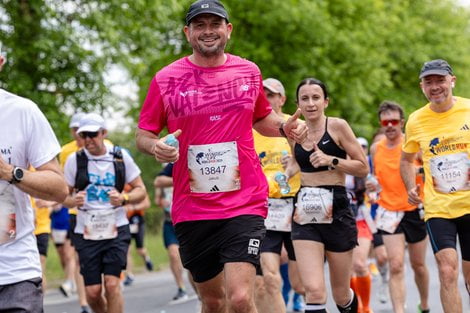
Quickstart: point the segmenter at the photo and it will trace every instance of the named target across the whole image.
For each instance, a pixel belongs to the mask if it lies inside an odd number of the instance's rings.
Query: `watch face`
[[[339,160],[336,158],[335,158],[332,160],[332,164],[336,166],[337,164],[338,166]]]
[[[22,180],[22,179],[24,175],[24,173],[22,169],[20,168],[15,168],[14,173],[13,173],[16,180]]]

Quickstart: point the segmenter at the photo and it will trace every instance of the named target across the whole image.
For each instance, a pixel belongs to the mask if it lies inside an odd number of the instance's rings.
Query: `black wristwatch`
[[[335,168],[339,163],[339,159],[335,157],[335,158],[332,159],[331,164],[329,167],[330,170],[336,169]]]
[[[22,180],[24,176],[24,172],[22,168],[18,167],[15,166],[12,171],[12,179],[8,182],[11,184],[20,183]]]
[[[284,122],[282,123],[281,124],[279,128],[279,131],[281,135],[282,136],[286,138],[287,138],[287,136],[283,128],[285,124]]]

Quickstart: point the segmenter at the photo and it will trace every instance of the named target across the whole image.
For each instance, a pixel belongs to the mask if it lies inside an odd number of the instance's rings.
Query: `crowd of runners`
[[[325,114],[327,107],[334,104],[326,83],[311,76],[299,82],[295,91],[296,112],[291,115],[283,113],[287,90],[277,78],[263,79],[256,64],[224,51],[233,28],[223,4],[215,0],[198,0],[189,7],[183,29],[193,53],[161,69],[152,79],[137,125],[136,142],[139,150],[154,157],[164,168],[155,178],[155,204],[164,210],[163,237],[175,283],[174,301],[188,299],[183,270],[188,269],[188,279],[198,296],[202,313],[285,313],[293,289],[293,311],[310,313],[327,312],[327,284],[339,312],[371,313],[372,274],[379,276],[378,292],[380,302],[389,304],[395,313],[406,312],[405,263],[408,255],[419,297],[416,302],[416,312],[462,313],[462,302],[470,299],[470,100],[452,94],[457,80],[450,65],[443,59],[427,61],[417,72],[417,82],[429,102],[406,118],[401,104],[386,100],[377,105],[378,131],[370,143],[364,138],[357,138],[347,120]],[[106,139],[108,132],[104,118],[96,113],[78,113],[72,116],[69,125],[74,140],[61,148],[48,121],[33,102],[0,89],[0,312],[43,312],[43,291],[46,287],[45,266],[49,240],[55,245],[64,271],[64,281],[59,288],[66,298],[77,292],[81,313],[118,313],[124,311],[123,286],[131,286],[134,280],[130,247],[132,238],[147,270],[152,271],[154,266],[144,245],[145,211],[151,204],[140,170],[128,151]],[[429,275],[439,275],[441,308],[430,308]],[[429,245],[435,256],[438,272],[430,272],[424,258]],[[469,295],[463,300],[457,285],[460,266]],[[329,270],[329,282],[325,278],[325,263]],[[6,59],[0,55],[0,69]],[[168,135],[159,136],[166,127]]]

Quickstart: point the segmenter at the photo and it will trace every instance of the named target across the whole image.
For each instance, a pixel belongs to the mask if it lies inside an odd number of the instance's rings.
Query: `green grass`
[[[163,243],[161,232],[157,234],[147,232],[144,243],[151,258],[154,264],[154,270],[157,271],[167,267],[168,263],[168,256]],[[49,244],[46,266],[46,276],[48,288],[56,288],[64,281],[64,275],[56,249],[52,241],[50,241]],[[138,273],[146,271],[143,259],[137,255],[134,241],[132,241],[130,248],[133,256],[134,264],[134,272]]]

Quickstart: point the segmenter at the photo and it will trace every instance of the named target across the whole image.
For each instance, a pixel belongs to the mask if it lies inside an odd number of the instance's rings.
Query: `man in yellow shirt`
[[[257,294],[257,308],[260,313],[268,312],[283,313],[287,311],[281,291],[282,278],[280,272],[281,250],[283,246],[286,248],[289,260],[289,271],[292,287],[298,291],[303,291],[298,274],[294,250],[290,236],[291,232],[292,217],[294,206],[294,198],[300,186],[300,174],[296,175],[289,180],[290,190],[285,190],[283,194],[279,185],[275,180],[276,173],[284,171],[282,159],[287,157],[290,151],[290,147],[286,139],[281,137],[264,137],[257,132],[253,131],[256,151],[260,159],[264,173],[268,181],[269,188],[268,215],[265,221],[267,232],[260,249],[261,255],[261,266],[264,284],[264,288],[255,288],[259,291],[262,290],[267,292]],[[280,80],[269,78],[263,81],[263,87],[269,102],[274,112],[286,121],[290,117],[282,112],[282,108],[286,100],[285,90]],[[257,286],[263,285],[258,276]]]
[[[470,100],[452,95],[456,80],[451,67],[445,60],[438,59],[424,63],[419,76],[421,89],[429,102],[423,107],[411,114],[406,127],[406,139],[403,146],[400,171],[408,192],[408,201],[416,205],[420,203],[419,188],[415,182],[415,171],[413,163],[416,154],[421,150],[424,166],[425,181],[424,192],[424,201],[426,225],[439,270],[441,303],[445,312],[462,313],[462,302],[458,287],[458,276],[459,262],[456,247],[457,235],[459,239],[462,258],[462,268],[467,288],[470,282],[470,217],[470,183],[469,179],[470,167],[469,155],[470,149]]]

